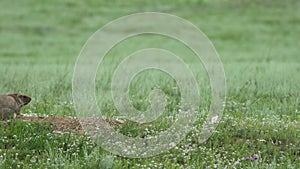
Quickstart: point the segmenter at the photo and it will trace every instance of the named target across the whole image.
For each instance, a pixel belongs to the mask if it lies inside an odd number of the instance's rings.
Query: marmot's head
[[[22,106],[27,105],[29,102],[30,104],[31,98],[30,97],[25,95],[19,94],[11,94],[8,96],[12,96],[16,101],[17,102]]]

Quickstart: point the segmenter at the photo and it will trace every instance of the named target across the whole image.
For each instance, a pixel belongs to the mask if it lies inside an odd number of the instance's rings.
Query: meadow
[[[71,132],[58,134],[52,131],[51,126],[14,120],[8,123],[0,122],[0,168],[172,168],[300,168],[300,59],[299,55],[300,37],[300,2],[296,0],[283,1],[277,0],[228,0],[218,1],[192,0],[186,2],[182,0],[142,1],[135,0],[129,1],[112,0],[96,1],[91,0],[85,1],[54,0],[36,1],[14,1],[2,0],[0,6],[0,94],[21,92],[33,98],[32,102],[23,109],[22,113],[27,115],[76,117],[72,94],[72,77],[75,64],[82,47],[90,36],[105,24],[122,16],[138,12],[160,12],[169,13],[184,18],[199,27],[213,43],[220,56],[226,75],[226,105],[221,121],[212,135],[206,142],[201,143],[198,139],[201,128],[201,117],[197,120],[196,127],[181,142],[168,152],[149,158],[134,159],[117,156],[96,145],[89,137]],[[110,118],[119,115],[110,97],[110,84],[112,75],[118,63],[128,55],[137,50],[150,47],[163,48],[184,57],[197,78],[201,92],[200,112],[207,112],[211,96],[208,78],[204,68],[195,63],[193,55],[184,45],[165,37],[146,35],[142,35],[127,40],[119,44],[108,53],[98,71],[96,79],[96,91],[97,101],[103,114]],[[173,121],[168,119],[179,106],[179,92],[175,80],[161,72],[151,71],[139,74],[130,84],[130,94],[134,107],[143,111],[149,109],[148,95],[153,87],[158,87],[168,95],[168,103],[163,116],[149,126],[139,126],[130,123],[119,129],[121,133],[134,137],[142,137],[146,135],[154,135],[170,126]]]

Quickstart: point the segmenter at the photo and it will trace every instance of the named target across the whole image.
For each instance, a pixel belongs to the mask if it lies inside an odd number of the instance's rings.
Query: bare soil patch
[[[84,130],[79,120],[80,119],[68,117],[61,117],[51,116],[47,117],[39,116],[41,117],[29,116],[18,116],[17,119],[30,123],[31,122],[35,122],[42,123],[46,124],[51,125],[53,130],[59,132],[67,132],[72,131],[82,133],[84,133]],[[115,127],[126,124],[124,120],[113,120],[103,119],[103,122],[107,122],[111,127]],[[89,121],[93,122],[95,120],[93,119],[87,119],[84,121]]]

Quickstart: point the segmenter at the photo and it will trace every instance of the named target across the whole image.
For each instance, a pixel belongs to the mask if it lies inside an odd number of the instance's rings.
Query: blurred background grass
[[[270,109],[274,98],[284,98],[291,95],[295,105],[289,105],[297,108],[299,102],[295,97],[299,96],[300,68],[300,59],[298,50],[300,45],[299,39],[300,31],[299,27],[300,23],[299,1],[293,0],[286,2],[277,0],[255,1],[248,0],[218,1],[206,1],[196,0],[187,2],[178,0],[148,1],[143,2],[136,0],[130,2],[117,0],[109,1],[47,1],[40,2],[28,0],[30,1],[1,1],[0,20],[0,76],[1,84],[0,93],[22,92],[31,95],[39,104],[34,107],[44,105],[63,104],[71,101],[71,81],[73,69],[78,55],[86,40],[97,30],[107,23],[119,17],[137,12],[152,11],[170,13],[188,20],[197,26],[205,33],[215,46],[223,62],[227,79],[228,97],[237,98],[243,101],[249,99],[254,101],[261,98],[266,100],[262,102]],[[148,41],[142,41],[146,38],[137,39],[128,44],[111,52],[114,57],[124,55],[126,50],[132,51],[155,44],[159,47],[165,47],[181,56],[183,48],[176,48],[176,43],[159,38]],[[98,75],[100,82],[104,83],[103,79],[109,80],[105,74],[111,69],[109,63],[105,72]],[[70,114],[70,112],[60,112],[49,107],[47,115],[50,111],[55,114]]]

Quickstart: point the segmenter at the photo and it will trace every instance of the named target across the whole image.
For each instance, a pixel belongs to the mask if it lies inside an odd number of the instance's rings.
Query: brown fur
[[[13,118],[16,114],[20,114],[21,108],[26,105],[31,101],[31,98],[28,96],[20,94],[9,94],[7,95],[0,95],[0,120],[5,120]]]

